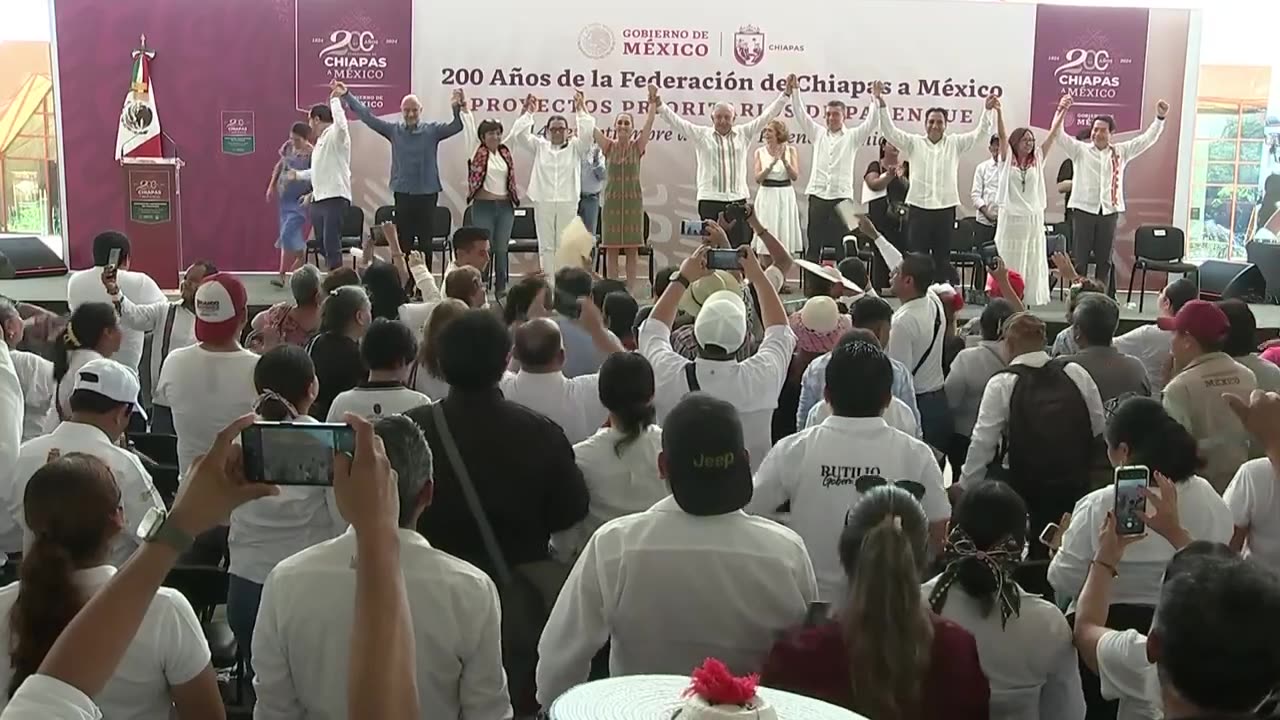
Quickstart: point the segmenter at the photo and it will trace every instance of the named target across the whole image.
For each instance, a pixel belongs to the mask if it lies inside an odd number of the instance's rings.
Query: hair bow
[[[1006,536],[986,550],[980,550],[963,529],[957,527],[950,533],[944,551],[945,569],[939,578],[929,598],[930,605],[935,613],[940,613],[945,603],[948,592],[957,579],[961,563],[967,560],[974,560],[985,566],[996,580],[995,598],[1000,610],[1002,628],[1007,625],[1007,619],[1020,613],[1020,591],[1011,574],[1021,558],[1022,545],[1011,536]]]

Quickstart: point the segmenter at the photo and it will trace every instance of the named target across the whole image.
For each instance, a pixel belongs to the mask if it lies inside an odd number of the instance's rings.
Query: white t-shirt
[[[79,349],[68,352],[68,369],[60,381],[56,381],[53,402],[51,402],[43,423],[43,433],[53,432],[64,416],[70,418],[71,412],[69,400],[74,388],[76,373],[80,367],[92,360],[104,357],[95,350],[91,349]],[[112,359],[118,358],[118,352]]]
[[[210,650],[198,620],[189,602],[176,590],[162,587],[157,590],[137,632],[105,688],[93,699],[106,718],[127,718],[131,720],[169,720],[172,706],[170,688],[188,683],[210,665]],[[9,648],[12,642],[9,618],[21,584],[16,582],[0,590],[0,647]],[[100,566],[74,572],[74,582],[88,593],[96,593],[114,576],[116,569],[110,566]],[[7,703],[7,691],[13,672],[9,662],[0,662],[0,691]],[[51,717],[82,717],[73,713]]]
[[[1106,632],[1100,639],[1097,648],[1097,655],[1101,694],[1106,699],[1119,699],[1117,720],[1160,720],[1163,716],[1163,706],[1157,669],[1147,658],[1146,646],[1148,638],[1134,630]]]
[[[1115,501],[1114,486],[1109,485],[1092,492],[1077,502],[1059,552],[1053,556],[1046,578],[1060,596],[1073,598],[1072,605],[1082,589],[1097,548],[1097,538],[1107,512],[1114,510]],[[1156,606],[1165,570],[1175,551],[1164,538],[1149,531],[1146,536],[1126,548],[1112,590],[1111,603]],[[1228,543],[1233,533],[1231,512],[1208,480],[1193,476],[1177,485],[1178,517],[1192,539]]]
[[[848,582],[838,556],[838,541],[848,510],[866,492],[877,486],[911,482],[923,489],[922,505],[931,524],[950,518],[950,505],[943,486],[943,477],[931,449],[921,441],[888,426],[882,418],[857,418],[832,416],[817,425],[780,440],[767,455],[754,478],[755,491],[745,511],[769,517],[778,517],[777,508],[789,500],[791,509],[786,525],[800,535],[809,553],[818,582],[820,600],[834,600],[842,597]]]
[[[218,433],[234,420],[253,411],[253,406],[258,396],[252,377],[259,355],[242,348],[233,352],[212,352],[198,344],[172,351],[165,363],[153,396],[155,401],[172,409],[180,471],[183,475],[197,456],[208,451]]]
[[[73,272],[69,277],[67,283],[68,304],[71,311],[88,302],[112,303],[101,280],[102,267],[92,267],[87,269]],[[166,302],[167,298],[153,279],[146,274],[125,269],[118,269],[117,283],[122,295],[138,305]],[[122,340],[120,350],[111,358],[125,365],[137,370],[143,352],[144,332],[130,329],[121,324]]]
[[[327,416],[327,422],[334,423],[343,422],[343,413],[350,412],[373,421],[392,415],[401,414],[412,409],[431,402],[431,398],[398,382],[365,382],[355,388],[340,393],[334,398]]]
[[[1256,560],[1280,573],[1280,494],[1276,491],[1280,480],[1267,457],[1244,462],[1224,493],[1224,500],[1231,513],[1235,527],[1247,530],[1243,554]]]
[[[34,353],[14,350],[9,353],[23,393],[23,404],[22,441],[30,440],[42,434],[45,420],[52,404],[55,392],[55,384],[53,378],[53,366],[50,361]]]
[[[893,396],[881,416],[889,427],[897,429],[918,439],[922,439],[921,430],[910,408],[903,401]],[[807,428],[817,426],[832,415],[830,404],[824,400],[811,408],[804,427]]]
[[[38,674],[30,676],[19,688],[17,692],[4,709],[3,720],[102,720],[101,712],[91,699],[76,688],[55,678]]]
[[[545,415],[562,428],[569,442],[575,444],[587,439],[599,429],[608,415],[599,398],[598,381],[600,376],[595,373],[568,378],[561,372],[545,373],[533,373],[522,370],[518,374],[505,376],[500,383],[500,388],[505,398]]]
[[[977,644],[980,663],[990,685],[990,716],[1001,719],[1038,718],[1042,720],[1083,720],[1086,711],[1076,650],[1072,640],[1072,633],[1062,612],[1052,603],[1017,588],[1020,595],[1019,614],[1011,616],[1003,626],[998,606],[983,616],[981,604],[957,583],[949,589],[941,615],[955,622],[973,635]],[[937,576],[922,586],[926,602],[938,581]]]
[[[934,293],[930,292],[920,297],[904,303],[894,312],[888,344],[885,348],[886,354],[902,363],[912,372],[917,395],[942,389],[944,385],[942,362],[946,328],[946,318],[941,302]]]

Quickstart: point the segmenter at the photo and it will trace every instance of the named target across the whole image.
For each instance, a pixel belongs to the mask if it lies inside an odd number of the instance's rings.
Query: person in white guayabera
[[[340,98],[348,92],[345,84],[335,81],[331,83],[331,95],[327,105],[317,104],[310,109],[308,117],[316,141],[312,153],[311,168],[287,171],[286,180],[309,180],[312,184],[311,220],[313,228],[323,247],[327,269],[332,270],[342,266],[341,235],[343,220],[351,204],[351,144],[348,124]]]
[[[652,84],[649,88],[651,101],[657,102],[662,118],[694,145],[697,163],[696,185],[699,216],[704,220],[718,220],[722,213],[732,225],[727,232],[731,246],[736,248],[749,242],[752,234],[747,222],[745,204],[749,196],[747,181],[748,148],[757,141],[766,124],[778,116],[791,92],[790,86],[774,101],[748,122],[733,124],[737,113],[730,103],[716,103],[712,113],[712,126],[695,125],[681,117],[662,102]]]
[[[970,132],[947,134],[948,111],[940,107],[929,108],[925,114],[926,135],[902,132],[895,124],[883,98],[884,86],[878,80],[873,87],[873,95],[879,106],[881,132],[911,165],[911,184],[906,198],[910,210],[907,220],[907,243],[911,252],[928,254],[934,259],[934,282],[952,282],[953,270],[950,263],[950,244],[959,199],[957,180],[960,157],[986,138],[992,121],[991,113],[1000,103],[994,94],[988,96],[976,127]]]
[[[1078,273],[1085,275],[1091,256],[1095,266],[1094,278],[1107,284],[1112,261],[1111,256],[1119,214],[1125,211],[1124,188],[1124,174],[1128,163],[1154,145],[1162,134],[1169,109],[1168,103],[1161,99],[1156,105],[1156,117],[1144,132],[1131,140],[1112,144],[1112,135],[1116,129],[1115,119],[1108,115],[1097,115],[1092,122],[1092,132],[1089,142],[1082,142],[1067,134],[1060,134],[1058,141],[1074,164],[1073,188],[1069,207],[1072,211],[1073,262]],[[1072,105],[1068,102],[1060,107],[1059,114],[1064,114]]]
[[[556,271],[555,258],[561,234],[577,214],[581,190],[581,167],[583,158],[594,143],[595,120],[585,112],[584,95],[578,90],[573,97],[577,123],[577,138],[569,139],[568,119],[558,114],[550,116],[545,127],[545,138],[533,133],[533,113],[542,102],[531,93],[525,100],[524,112],[514,123],[511,133],[513,142],[531,149],[534,157],[527,195],[533,200],[541,271],[549,277]]]
[[[879,125],[879,114],[869,110],[865,119],[854,128],[846,128],[845,124],[848,108],[844,102],[833,99],[825,104],[824,123],[819,123],[810,117],[800,95],[796,74],[791,74],[787,81],[794,116],[813,140],[812,167],[806,193],[808,197],[808,228],[805,258],[815,262],[819,260],[821,248],[829,246],[838,247],[844,234],[853,228],[844,228],[835,208],[841,201],[854,198],[854,163],[857,152]]]

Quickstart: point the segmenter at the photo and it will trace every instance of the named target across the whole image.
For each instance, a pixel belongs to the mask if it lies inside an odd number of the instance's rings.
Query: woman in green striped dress
[[[656,113],[656,97],[651,93],[646,122],[637,135],[634,131],[634,117],[629,113],[621,113],[615,118],[613,138],[597,128],[594,137],[607,159],[607,183],[603,199],[601,240],[606,256],[607,269],[611,277],[620,277],[619,254],[625,252],[626,260],[625,278],[629,288],[635,288],[639,247],[645,243],[643,193],[640,176],[640,163],[649,140]]]

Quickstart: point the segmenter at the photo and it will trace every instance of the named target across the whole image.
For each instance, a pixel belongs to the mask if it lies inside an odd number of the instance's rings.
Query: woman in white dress
[[[1038,148],[1031,128],[1022,127],[1007,136],[1001,107],[997,105],[998,132],[1000,139],[1000,183],[998,191],[999,220],[995,237],[998,252],[1009,269],[1017,271],[1025,281],[1024,303],[1028,306],[1045,305],[1049,300],[1047,245],[1044,220],[1047,197],[1044,178],[1044,159],[1056,136],[1061,131],[1062,113],[1058,113],[1053,127]]]
[[[789,143],[790,133],[782,121],[774,120],[767,124],[763,133],[765,145],[756,150],[754,161],[754,175],[759,186],[754,205],[754,214],[760,219],[762,226],[769,230],[789,252],[798,253],[803,251],[803,239],[801,233],[798,205],[792,185],[799,177],[799,164],[797,149]],[[759,236],[753,238],[753,249],[759,254],[768,255],[768,250]]]

